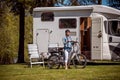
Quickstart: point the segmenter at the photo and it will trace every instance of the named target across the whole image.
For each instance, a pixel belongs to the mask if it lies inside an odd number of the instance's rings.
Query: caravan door
[[[37,31],[36,36],[36,40],[39,50],[39,52],[48,52],[48,48],[49,36],[49,31],[46,29],[40,29],[38,30]]]
[[[100,17],[94,17],[96,18],[92,18],[92,24],[91,37],[92,37],[91,42],[91,47],[92,51],[91,56],[92,54],[92,60],[102,60],[102,18]]]
[[[81,17],[80,20],[80,46],[82,54],[84,54],[88,60],[91,60],[91,25],[92,27],[91,22],[91,17]]]

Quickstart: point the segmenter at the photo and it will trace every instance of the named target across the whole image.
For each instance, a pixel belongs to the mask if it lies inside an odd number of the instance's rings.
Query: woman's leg
[[[68,62],[68,54],[69,54],[67,50],[65,50],[65,69],[68,69],[68,64],[67,66]]]

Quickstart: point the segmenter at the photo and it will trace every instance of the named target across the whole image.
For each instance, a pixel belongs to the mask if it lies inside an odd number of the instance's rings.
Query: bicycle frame
[[[83,60],[85,59],[85,64],[82,64],[82,68],[85,68],[86,65],[86,59],[85,56],[80,53],[80,47],[79,47],[79,43],[77,42],[73,44],[71,52],[70,52],[70,55],[68,59],[68,65],[70,65],[70,62],[73,61],[73,64],[74,64],[75,68],[78,65],[75,63],[76,61],[75,60],[77,60],[78,63],[79,64],[81,65],[82,62],[81,57],[84,57]],[[60,54],[60,52],[58,51],[59,54],[58,55],[56,54],[50,56],[49,61],[51,59],[52,62],[48,63],[50,68],[52,68],[52,66],[58,69],[60,67],[60,65],[64,66],[65,61],[64,61],[64,56],[62,54]],[[52,60],[52,58],[51,57],[53,57],[53,56],[56,57],[56,61]],[[53,64],[50,64],[53,63]],[[53,65],[56,65],[56,66]],[[57,61],[57,63],[56,62]],[[64,52],[64,51],[63,51]],[[56,66],[57,66],[57,67]]]
[[[80,49],[80,48],[79,44],[80,46],[79,42],[74,42],[76,43],[73,43],[72,49],[70,53],[71,54],[69,58],[68,64],[70,64],[71,60],[73,60],[73,58],[75,58],[79,61],[78,53],[79,54],[81,54]]]

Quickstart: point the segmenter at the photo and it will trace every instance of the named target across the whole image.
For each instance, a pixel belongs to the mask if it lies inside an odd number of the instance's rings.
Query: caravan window
[[[60,29],[67,28],[76,28],[77,24],[77,20],[74,18],[70,19],[72,18],[68,19],[60,19],[59,22],[59,27]]]
[[[41,15],[41,21],[54,21],[54,16],[53,12],[43,12]]]
[[[108,21],[108,34],[116,36],[120,36],[120,21]]]

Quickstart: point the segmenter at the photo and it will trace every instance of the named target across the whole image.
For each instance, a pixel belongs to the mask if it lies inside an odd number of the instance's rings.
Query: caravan
[[[34,8],[33,13],[33,43],[37,44],[41,53],[46,52],[48,52],[48,45],[51,44],[55,43],[59,44],[59,48],[63,47],[62,39],[65,35],[64,34],[65,30],[68,29],[71,31],[71,35],[72,39],[77,40],[79,40],[81,53],[85,55],[89,60],[115,60],[119,58],[120,58],[120,10],[119,10],[109,7],[101,5],[90,5],[88,6],[78,6],[60,7],[38,7]]]

